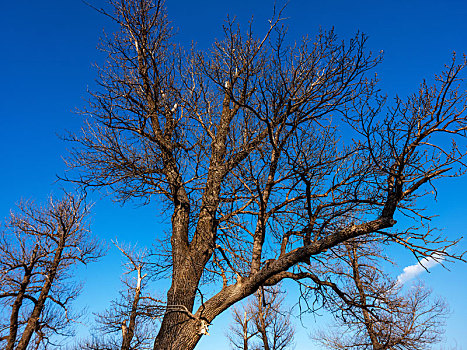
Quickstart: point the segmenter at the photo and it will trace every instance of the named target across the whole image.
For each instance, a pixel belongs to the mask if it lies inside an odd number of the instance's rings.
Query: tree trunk
[[[130,350],[131,342],[133,338],[136,324],[136,320],[138,312],[138,305],[140,300],[141,292],[141,285],[142,281],[141,270],[141,265],[137,270],[137,285],[135,289],[135,294],[133,300],[132,307],[130,315],[129,325],[126,334],[123,334],[122,344],[121,346],[121,350]]]
[[[45,281],[33,310],[29,318],[25,329],[16,349],[17,350],[26,350],[33,334],[36,330],[39,322],[39,320],[49,293],[57,273],[60,263],[62,259],[62,253],[64,249],[68,232],[64,231],[61,236],[60,240],[56,249],[54,259],[46,276]]]
[[[244,315],[243,332],[243,350],[248,350],[248,339],[249,341],[248,332],[248,324],[247,313],[245,310]]]
[[[36,244],[32,253],[29,264],[25,269],[23,280],[15,300],[13,304],[10,319],[10,323],[8,341],[5,350],[13,350],[17,335],[18,327],[18,315],[24,299],[28,285],[29,285],[33,269],[36,262],[36,259],[39,248]]]
[[[264,300],[264,290],[260,288],[261,294],[258,290],[256,297],[257,297],[258,309],[258,319],[259,323],[258,326],[262,341],[263,342],[264,350],[270,350],[269,345],[269,343],[267,333],[267,328],[265,318],[265,314],[263,306]]]
[[[353,278],[359,294],[360,302],[363,307],[361,310],[364,317],[364,323],[366,328],[372,344],[373,350],[383,350],[383,348],[380,344],[375,333],[373,328],[374,324],[371,318],[367,309],[367,298],[365,292],[364,286],[362,284],[360,277],[360,273],[358,267],[356,248],[352,247],[351,259],[352,265],[353,274]]]
[[[10,322],[8,341],[5,350],[13,350],[16,339],[18,328],[18,317],[21,306],[24,298],[25,292],[30,280],[31,274],[30,276],[30,271],[26,271],[21,284],[20,289],[12,307]]]
[[[174,275],[172,285],[167,294],[167,311],[163,318],[162,324],[154,344],[154,350],[171,350],[182,349],[191,350],[195,347],[200,338],[200,321],[193,318],[192,312],[197,289],[201,275],[200,271],[196,271],[196,265],[190,263],[191,259],[187,258],[184,263],[182,268],[174,269]]]
[[[154,345],[154,350],[193,350],[197,344],[201,336],[199,333],[200,325],[199,321],[191,319],[180,313],[173,313],[164,317],[159,334],[156,338]]]

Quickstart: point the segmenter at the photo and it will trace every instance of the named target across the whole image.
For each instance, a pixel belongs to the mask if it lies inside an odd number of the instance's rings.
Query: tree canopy
[[[328,290],[344,295],[330,275],[323,279],[312,266],[325,265],[336,249],[352,239],[373,241],[376,237],[386,243],[402,245],[420,258],[461,259],[449,248],[456,243],[427,229],[424,224],[428,219],[416,200],[436,191],[436,180],[463,175],[465,150],[455,142],[463,142],[466,128],[466,91],[462,84],[462,72],[467,61],[455,57],[431,83],[424,81],[411,96],[388,101],[379,91],[378,80],[373,71],[383,58],[366,50],[367,37],[359,32],[348,41],[340,41],[333,31],[324,31],[291,44],[279,10],[275,12],[267,32],[257,37],[251,26],[242,30],[233,20],[224,26],[224,38],[214,42],[210,50],[184,49],[177,44],[162,1],[142,0],[112,0],[113,11],[100,10],[118,24],[119,31],[103,38],[102,47],[108,58],[99,69],[98,88],[91,93],[88,107],[83,112],[88,118],[81,134],[69,136],[75,147],[67,160],[70,167],[69,179],[87,188],[106,188],[120,201],[160,201],[162,214],[171,217],[171,230],[159,253],[171,271],[171,284],[166,297],[166,309],[153,349],[193,349],[212,320],[231,306],[256,292],[259,288],[274,285],[287,278],[307,285],[310,292]],[[399,212],[414,219],[414,227],[397,227],[395,217]],[[214,283],[216,292],[212,293],[205,286]]]

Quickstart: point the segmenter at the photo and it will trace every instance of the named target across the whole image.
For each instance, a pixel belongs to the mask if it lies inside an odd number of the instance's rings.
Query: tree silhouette
[[[40,207],[30,202],[20,203],[17,214],[12,213],[1,234],[0,241],[0,303],[4,309],[0,314],[0,345],[6,350],[18,350],[47,348],[54,345],[50,337],[70,334],[72,322],[79,316],[71,311],[71,304],[81,291],[81,286],[71,279],[74,266],[79,263],[86,264],[102,256],[103,252],[98,241],[91,238],[89,234],[89,227],[86,221],[88,210],[84,203],[84,199],[67,194],[60,200],[50,198],[48,206]]]
[[[228,335],[232,348],[240,350],[254,350],[258,349],[271,350],[280,350],[291,349],[293,345],[294,335],[294,329],[290,321],[290,312],[284,309],[282,305],[284,298],[279,289],[276,287],[272,289],[262,289],[256,292],[246,305],[241,309],[234,307],[233,312],[233,323],[230,328]]]
[[[406,293],[402,291],[403,287],[398,280],[391,278],[383,272],[378,262],[382,255],[381,248],[375,243],[361,242],[354,240],[346,243],[340,250],[335,250],[335,257],[338,262],[333,269],[334,279],[340,279],[342,285],[341,289],[345,294],[346,298],[342,298],[336,295],[326,298],[328,308],[334,315],[339,328],[333,332],[319,332],[314,338],[328,349],[362,349],[380,350],[399,349],[416,350],[429,349],[441,340],[448,311],[447,303],[440,299],[431,298],[431,291],[419,283],[410,287]]]
[[[376,77],[370,74],[382,58],[365,50],[366,36],[359,33],[347,41],[340,41],[332,30],[289,46],[280,11],[275,11],[265,35],[256,37],[251,26],[242,31],[233,21],[224,25],[224,38],[214,42],[211,51],[184,50],[177,45],[162,1],[142,0],[112,0],[113,11],[99,10],[118,24],[119,30],[103,39],[102,48],[108,55],[106,62],[99,70],[98,87],[91,95],[88,108],[83,112],[88,118],[81,134],[69,137],[75,146],[68,159],[69,179],[89,188],[106,188],[119,200],[161,201],[161,212],[171,217],[171,229],[166,242],[168,252],[162,248],[160,252],[171,268],[171,285],[167,292],[166,309],[153,349],[193,349],[213,319],[231,306],[253,294],[260,288],[274,285],[285,279],[306,282],[312,291],[322,288],[338,289],[333,281],[323,280],[310,268],[310,262],[326,261],[326,251],[356,237],[363,240],[382,236],[389,242],[402,245],[419,257],[430,256],[435,252],[444,258],[458,258],[449,247],[457,242],[433,235],[422,226],[427,219],[415,200],[436,190],[436,179],[462,175],[464,151],[455,142],[466,135],[466,94],[460,84],[465,61],[453,60],[431,84],[423,82],[418,91],[404,100],[399,98],[389,104],[379,93]],[[413,229],[396,229],[395,215],[399,212],[415,217]],[[217,281],[219,286],[215,291],[205,285]]]

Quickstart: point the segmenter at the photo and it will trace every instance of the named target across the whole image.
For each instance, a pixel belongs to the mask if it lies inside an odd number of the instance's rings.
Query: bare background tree
[[[96,314],[96,326],[93,333],[93,337],[79,342],[75,349],[102,350],[136,350],[151,349],[158,323],[163,313],[162,302],[154,297],[148,290],[148,284],[153,275],[148,251],[144,249],[140,250],[130,247],[124,247],[117,242],[113,243],[125,257],[123,284],[124,288],[120,293],[120,297],[112,302],[110,307],[102,313]]]
[[[340,280],[342,286],[340,290],[342,294],[326,297],[326,308],[332,312],[339,327],[332,332],[326,331],[318,332],[314,338],[329,349],[414,350],[430,349],[442,340],[448,311],[447,305],[443,300],[431,298],[431,291],[420,283],[409,286],[406,292],[402,291],[403,287],[398,280],[393,279],[383,273],[377,260],[382,257],[381,247],[375,242],[371,243],[355,240],[347,242],[341,250],[333,250],[334,258],[338,263],[332,267],[333,280]]]
[[[231,306],[253,294],[261,287],[274,285],[287,278],[309,285],[311,292],[320,288],[337,288],[332,281],[321,280],[309,263],[326,263],[328,250],[359,236],[361,240],[385,237],[388,242],[404,246],[419,258],[436,254],[444,259],[462,257],[451,248],[456,242],[432,234],[424,225],[430,218],[417,205],[417,198],[436,191],[436,180],[464,173],[464,147],[457,147],[456,140],[464,142],[466,123],[466,93],[460,77],[466,63],[454,58],[430,85],[424,81],[418,91],[404,100],[399,97],[385,107],[386,99],[378,95],[377,80],[369,73],[382,59],[365,48],[367,37],[359,33],[347,41],[340,41],[332,30],[296,43],[288,41],[281,19],[281,11],[275,11],[265,35],[256,37],[251,26],[242,31],[233,21],[225,23],[223,39],[214,42],[211,50],[204,52],[193,49],[186,51],[177,46],[162,1],[142,0],[111,0],[112,11],[100,10],[119,26],[119,31],[103,39],[102,48],[108,55],[106,62],[99,70],[98,87],[91,95],[88,108],[82,112],[88,117],[82,134],[70,137],[75,147],[68,160],[70,179],[88,188],[107,188],[120,202],[161,200],[163,214],[171,216],[171,230],[167,238],[172,281],[166,297],[167,308],[153,349],[193,349],[211,321]],[[414,217],[414,227],[397,229],[395,217],[400,213]]]
[[[277,287],[258,290],[241,309],[234,307],[232,312],[233,316],[233,323],[230,328],[228,335],[232,348],[240,350],[282,350],[291,349],[293,345],[294,335],[294,329],[290,320],[290,310],[286,310],[282,305],[283,304],[284,296]]]
[[[67,194],[60,200],[50,198],[49,203],[43,207],[37,206],[30,202],[21,203],[18,207],[18,213],[12,213],[2,230],[0,240],[0,304],[3,309],[0,313],[0,345],[3,349],[16,350],[51,348],[60,337],[72,334],[73,323],[79,315],[71,311],[71,304],[81,291],[81,285],[70,278],[74,268],[79,263],[86,264],[99,258],[103,253],[99,242],[90,237],[88,224],[86,218],[88,211],[83,199]]]

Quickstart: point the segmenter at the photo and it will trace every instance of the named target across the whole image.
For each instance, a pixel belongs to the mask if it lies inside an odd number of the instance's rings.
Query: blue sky
[[[67,145],[59,137],[66,130],[77,131],[82,119],[71,112],[77,107],[83,106],[87,88],[93,86],[96,73],[91,64],[103,58],[96,49],[103,28],[112,29],[108,20],[78,0],[2,1],[0,16],[1,51],[0,58],[0,157],[2,165],[0,175],[0,217],[5,217],[20,198],[30,198],[43,202],[50,193],[58,193],[61,184],[55,182],[57,174],[63,174],[65,167],[61,158],[66,152]],[[467,53],[467,2],[450,0],[442,1],[307,1],[291,0],[285,13],[289,30],[289,38],[315,34],[320,27],[328,29],[334,26],[339,37],[348,38],[359,30],[369,35],[369,48],[376,52],[384,50],[384,61],[377,69],[383,90],[391,97],[397,94],[403,96],[416,90],[423,78],[430,79],[450,61],[452,52]],[[186,45],[195,40],[200,47],[208,47],[215,37],[221,37],[221,27],[227,15],[236,16],[241,23],[253,17],[260,31],[271,14],[273,1],[167,1],[167,5],[170,19],[178,30],[178,40]],[[137,243],[142,246],[150,243],[168,227],[157,215],[156,204],[142,208],[122,207],[99,195],[92,195],[95,203],[92,220],[94,233],[107,240],[117,237],[121,241]],[[430,272],[419,275],[435,293],[447,299],[453,312],[446,335],[446,344],[458,344],[458,349],[467,349],[467,340],[464,329],[466,323],[467,264],[448,265],[449,271],[437,265]],[[432,213],[440,216],[434,221],[450,237],[465,235],[466,229],[465,220],[467,205],[467,177],[439,183],[438,202],[427,201]],[[83,305],[92,301],[91,311],[105,307],[118,287],[120,272],[120,258],[116,251],[112,251],[98,266],[90,266],[79,273],[87,283],[86,290],[79,302]],[[211,336],[202,340],[198,349],[227,349],[224,334],[229,317],[223,316],[214,323]],[[306,334],[323,321],[321,317],[306,319],[308,329],[298,331],[297,350],[313,348]],[[397,251],[400,255],[394,274],[401,272],[404,267],[416,263],[410,255]],[[106,6],[103,0],[90,0],[97,7]],[[467,250],[467,244],[462,241],[457,250]]]

